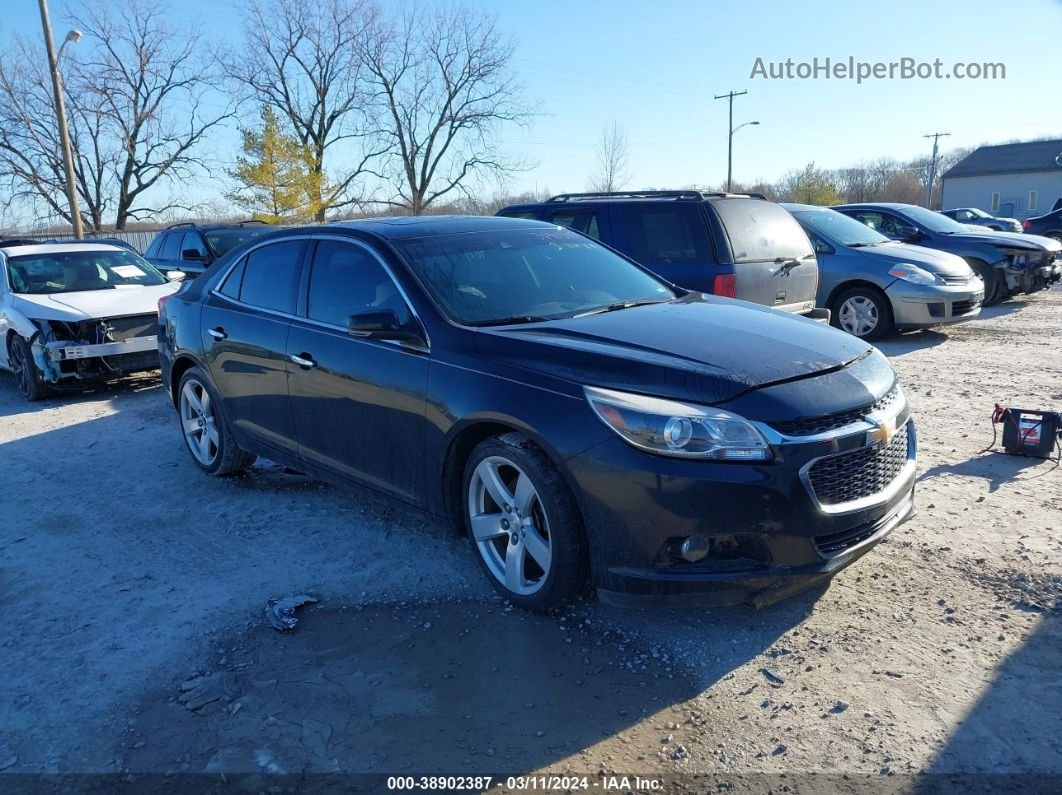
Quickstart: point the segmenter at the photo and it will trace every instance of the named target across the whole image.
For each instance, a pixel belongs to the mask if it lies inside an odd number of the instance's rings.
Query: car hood
[[[817,322],[745,302],[692,293],[675,301],[582,317],[518,326],[480,328],[477,339],[480,356],[578,383],[711,404],[724,402],[757,387],[804,378],[843,367],[866,355],[873,347],[857,338]]]
[[[1060,247],[1059,242],[1044,237],[1022,233],[1008,232],[969,232],[967,233],[957,233],[947,236],[952,239],[965,242],[986,244],[1001,247],[1034,251],[1050,250],[1057,251]]]
[[[135,286],[89,291],[37,295],[27,294],[13,294],[13,306],[29,318],[43,320],[71,321],[153,313],[157,311],[157,302],[162,296],[172,294],[179,289],[179,284],[168,283],[155,286]]]
[[[910,263],[935,274],[955,276],[968,275],[972,272],[965,260],[955,254],[910,244],[901,243],[853,249],[860,254],[890,267],[897,263]]]

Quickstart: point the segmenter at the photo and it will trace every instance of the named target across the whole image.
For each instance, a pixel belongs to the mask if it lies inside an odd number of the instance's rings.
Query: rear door
[[[611,209],[614,218],[612,246],[668,281],[688,289],[709,293],[713,292],[714,278],[721,271],[715,256],[700,202],[666,201],[626,202],[614,202]]]
[[[289,363],[287,345],[292,320],[297,310],[298,287],[302,263],[308,243],[306,239],[278,241],[254,248],[241,258],[217,289],[207,296],[202,312],[203,348],[213,381],[222,396],[227,417],[238,432],[294,457],[297,453],[297,436],[288,388]]]
[[[162,233],[152,242],[145,256],[151,264],[164,273],[182,269],[180,254],[181,245],[184,235],[183,231],[166,231]]]
[[[714,210],[729,246],[734,268],[737,298],[790,312],[805,313],[814,309],[819,275],[817,261],[809,239],[795,219],[782,207],[771,202],[752,198],[726,198],[711,201],[709,213]]]

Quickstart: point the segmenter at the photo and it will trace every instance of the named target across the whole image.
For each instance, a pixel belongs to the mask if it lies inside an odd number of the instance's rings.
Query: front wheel
[[[989,307],[999,303],[1003,296],[997,271],[986,263],[976,260],[968,262],[970,266],[981,279],[984,285],[984,296],[982,302],[982,306]]]
[[[839,328],[861,339],[869,341],[877,340],[893,329],[892,311],[887,298],[876,288],[859,286],[847,290],[837,298],[834,305],[833,322]]]
[[[178,389],[178,411],[185,443],[195,463],[206,473],[216,476],[224,476],[244,471],[254,463],[256,456],[241,449],[236,443],[225,417],[221,401],[203,372],[194,366],[182,376]]]
[[[546,611],[563,603],[585,585],[587,578],[587,554],[584,530],[577,506],[565,482],[544,453],[525,437],[515,432],[483,441],[473,452],[464,470],[465,521],[472,545],[496,589],[518,607],[536,611]]]
[[[25,399],[30,402],[38,401],[46,397],[49,391],[40,371],[33,359],[31,346],[26,340],[16,334],[11,337],[8,350],[10,367],[14,375],[17,387]]]

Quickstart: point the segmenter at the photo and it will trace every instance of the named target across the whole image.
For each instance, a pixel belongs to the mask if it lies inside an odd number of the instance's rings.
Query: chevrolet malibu
[[[283,230],[263,236],[160,303],[159,344],[163,373],[192,462],[208,475],[241,473],[260,455],[333,483],[363,485],[450,520],[467,538],[492,585],[517,606],[548,610],[591,583],[602,599],[616,603],[682,600],[767,603],[829,577],[861,556],[914,512],[915,430],[904,394],[884,356],[866,342],[828,326],[760,306],[678,289],[586,236],[545,223],[514,218],[384,218]]]

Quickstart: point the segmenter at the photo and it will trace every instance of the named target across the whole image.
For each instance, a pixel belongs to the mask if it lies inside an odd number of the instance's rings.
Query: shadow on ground
[[[597,774],[606,764],[652,770],[668,760],[659,738],[669,717],[658,714],[699,694],[707,685],[760,653],[809,612],[821,590],[789,603],[770,628],[752,633],[731,633],[752,612],[741,607],[717,611],[703,631],[726,639],[726,654],[703,666],[698,677],[666,654],[627,635],[586,607],[559,618],[514,611],[501,602],[376,606],[340,610],[308,609],[294,634],[279,634],[264,624],[237,636],[217,658],[212,673],[169,692],[145,694],[123,761],[132,774],[182,773],[295,775],[341,773],[402,775],[550,771]],[[622,735],[606,757],[594,753],[595,744]],[[672,612],[662,610],[657,621],[668,622]]]
[[[964,477],[981,478],[988,481],[989,492],[995,492],[1003,485],[1035,480],[1046,475],[1058,467],[1057,461],[1025,456],[1009,455],[998,452],[987,452],[962,462],[954,464],[939,464],[927,470],[918,477],[918,482],[921,483],[946,474],[952,474]]]

